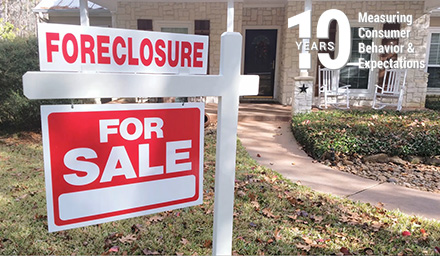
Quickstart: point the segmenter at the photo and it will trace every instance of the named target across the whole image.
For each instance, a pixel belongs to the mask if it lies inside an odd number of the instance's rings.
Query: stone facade
[[[284,8],[280,7],[271,8],[271,7],[253,7],[249,8],[244,8],[242,14],[242,18],[243,20],[242,25],[245,26],[283,26],[285,21],[284,16]]]
[[[235,4],[235,31],[244,33],[246,28],[252,27],[271,28],[278,28],[279,38],[277,53],[277,65],[275,82],[275,99],[283,104],[292,104],[294,94],[295,78],[300,75],[299,64],[299,52],[296,43],[299,39],[298,27],[288,28],[287,19],[304,11],[304,0],[287,0],[285,6],[271,7],[253,7],[239,2]],[[226,30],[227,8],[227,3],[213,2],[160,2],[152,3],[148,2],[120,1],[115,15],[116,27],[137,29],[137,19],[151,19],[155,21],[179,21],[210,20],[210,59],[209,74],[218,74],[220,55],[220,36]],[[314,1],[312,7],[312,38],[316,37],[316,25],[321,14],[328,9],[337,9],[343,11],[353,23],[357,22],[359,12],[367,12],[371,14],[394,14],[398,11],[402,14],[411,14],[415,23],[411,26],[401,25],[401,29],[411,30],[411,35],[409,39],[400,39],[399,44],[406,46],[410,43],[414,45],[415,53],[411,54],[404,53],[397,56],[401,59],[424,61],[426,57],[426,46],[430,19],[429,15],[424,13],[424,1]],[[408,71],[407,84],[407,92],[404,99],[403,107],[422,108],[425,100],[427,87],[427,74],[424,69],[413,69]],[[369,94],[357,95],[355,90],[351,93],[354,105],[371,105],[371,100],[373,96],[374,86],[377,81],[378,73],[375,71],[370,74]],[[308,71],[310,76],[316,77],[317,63],[317,51],[311,51],[312,59],[312,69]],[[377,29],[382,29],[382,24],[378,24]],[[311,43],[318,40],[312,39]]]
[[[220,48],[220,38],[222,33],[226,31],[227,17],[227,3],[221,3],[211,2],[207,3],[183,2],[156,2],[158,3],[123,1],[119,1],[116,16],[116,27],[120,28],[137,29],[137,19],[151,19],[154,21],[193,22],[196,20],[210,20],[210,40],[209,51],[210,61],[209,74],[219,74]],[[242,3],[235,3],[235,22],[234,26],[236,31],[241,32]]]

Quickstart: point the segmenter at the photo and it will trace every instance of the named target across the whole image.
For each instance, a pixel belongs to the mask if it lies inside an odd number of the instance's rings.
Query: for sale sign
[[[208,36],[165,33],[122,29],[53,24],[38,24],[38,31],[40,66],[41,71],[89,71],[112,72],[169,73],[206,74],[208,58]]]
[[[183,104],[144,104],[110,105],[42,106],[42,117],[43,139],[49,231],[56,231],[116,220],[201,204],[203,191],[203,139],[204,107],[203,103],[187,103]]]

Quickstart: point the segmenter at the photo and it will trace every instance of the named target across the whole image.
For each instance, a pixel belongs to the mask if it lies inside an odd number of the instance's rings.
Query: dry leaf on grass
[[[383,225],[384,224],[382,224],[378,222],[374,221],[371,225],[371,226],[373,229],[373,231],[378,232]]]
[[[278,233],[280,233],[280,230],[277,228],[274,233],[275,242],[276,241],[277,241],[281,240],[282,236]]]
[[[119,250],[119,246],[115,246],[111,247],[108,251],[109,252],[118,252]]]
[[[144,255],[160,255],[160,253],[156,251],[153,251],[149,249],[145,249],[142,251]]]
[[[310,251],[311,247],[310,245],[296,244],[296,247],[299,249],[307,252]]]
[[[120,242],[126,244],[124,243],[128,243],[130,244],[135,241],[137,240],[137,239],[136,235],[132,234],[130,235],[124,236],[118,239]]]
[[[163,220],[164,218],[164,217],[157,215],[153,215],[155,216],[150,217],[148,221],[153,222],[159,222]]]
[[[273,218],[279,218],[279,216],[276,216],[272,213],[270,208],[266,208],[262,210],[262,212],[266,217]]]
[[[252,206],[256,209],[255,210],[259,211],[260,207],[259,203],[257,201],[253,201],[251,202]]]
[[[189,242],[187,239],[183,238],[182,238],[180,242],[181,243],[184,245],[188,244]]]
[[[314,243],[312,239],[311,241],[311,239],[306,237],[302,237],[302,238],[306,244],[310,245]]]
[[[204,245],[205,248],[210,248],[212,245],[212,240],[205,240]]]
[[[342,255],[352,255],[352,253],[345,247],[341,247],[340,252],[344,254]]]

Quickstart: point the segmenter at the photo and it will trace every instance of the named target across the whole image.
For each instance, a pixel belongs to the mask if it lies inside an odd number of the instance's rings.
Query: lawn
[[[350,253],[355,254],[393,254],[397,255],[414,254],[436,254],[436,247],[440,247],[440,223],[383,209],[380,205],[374,206],[367,204],[355,203],[348,200],[314,192],[303,186],[286,180],[276,173],[258,165],[239,144],[237,155],[237,164],[233,242],[233,253],[247,255],[262,254],[331,254],[342,255]],[[41,138],[39,134],[31,133],[19,133],[0,137],[0,254],[57,254],[70,255],[99,254],[156,254],[185,255],[210,254],[212,249],[212,230],[214,194],[215,131],[208,129],[205,143],[204,203],[199,206],[120,221],[54,233],[47,232]]]

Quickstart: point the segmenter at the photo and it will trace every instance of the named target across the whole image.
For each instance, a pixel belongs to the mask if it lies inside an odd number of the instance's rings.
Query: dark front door
[[[259,92],[258,96],[267,96],[274,97],[274,91],[275,67],[276,61],[277,29],[247,29],[245,37],[245,51],[244,70],[244,74],[252,74],[260,76]]]

